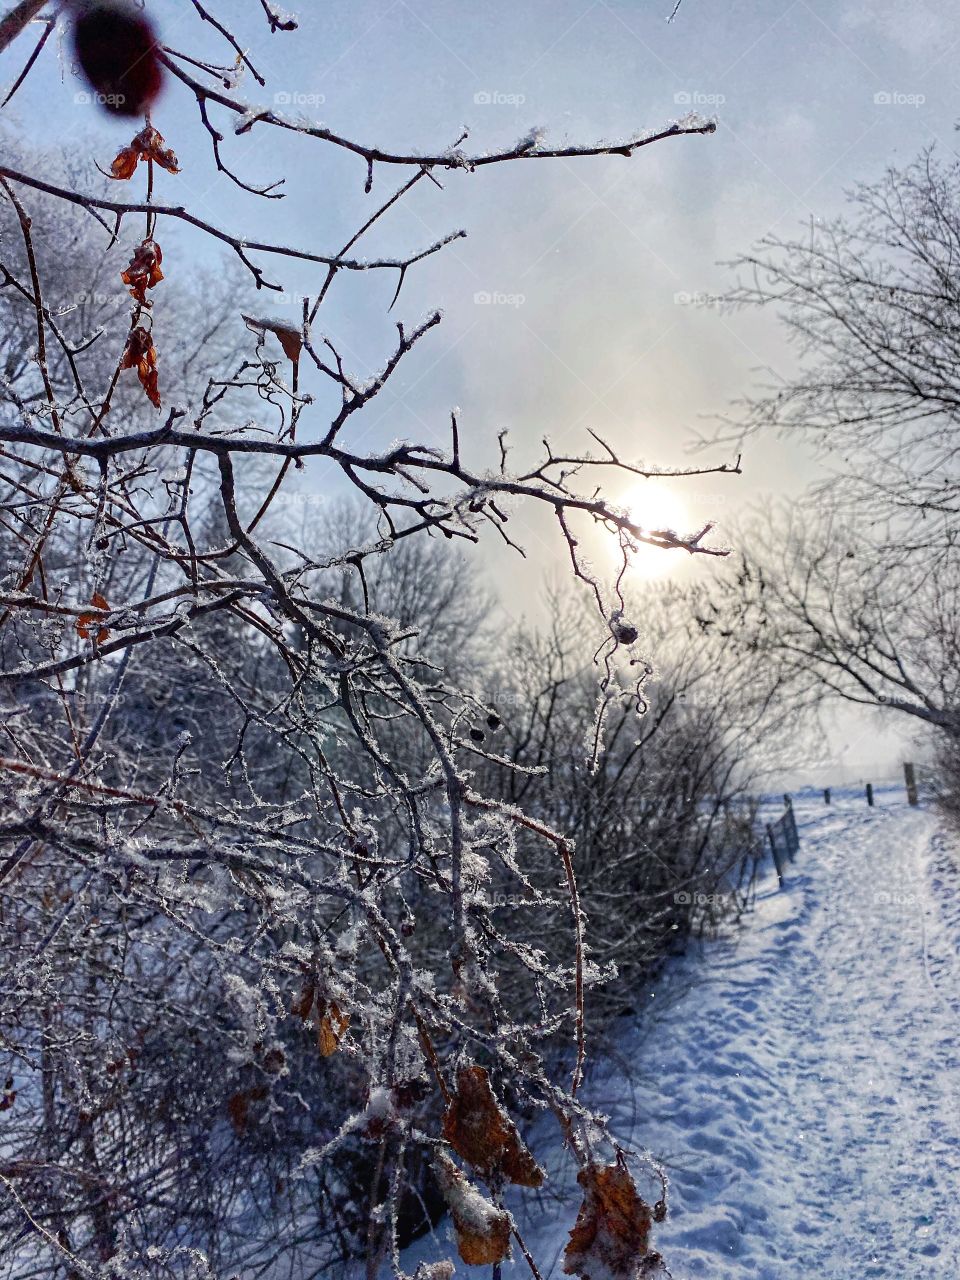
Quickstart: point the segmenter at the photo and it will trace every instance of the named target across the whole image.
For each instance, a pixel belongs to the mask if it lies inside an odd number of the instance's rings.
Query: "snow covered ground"
[[[676,1280],[871,1280],[959,1280],[960,1257],[960,872],[937,834],[935,814],[906,807],[901,789],[878,792],[877,808],[868,809],[861,793],[840,792],[829,809],[813,796],[795,802],[802,846],[782,892],[768,873],[755,910],[731,941],[714,943],[673,965],[652,996],[660,1012],[623,1036],[624,1066],[609,1066],[589,1080],[588,1098],[610,1116],[615,1132],[661,1157],[671,1177],[670,1214],[654,1238]],[[549,1278],[561,1276],[560,1255],[579,1200],[568,1158],[557,1148],[548,1164],[555,1196],[517,1218]],[[504,1268],[505,1278],[529,1274],[522,1262]]]

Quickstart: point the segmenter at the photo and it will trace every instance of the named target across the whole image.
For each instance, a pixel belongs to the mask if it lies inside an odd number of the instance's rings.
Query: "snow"
[[[819,795],[794,799],[802,846],[780,892],[769,870],[761,885],[756,909],[734,936],[678,960],[650,994],[656,1013],[624,1029],[618,1062],[588,1076],[586,1098],[610,1116],[614,1132],[661,1158],[670,1177],[669,1216],[653,1235],[675,1280],[800,1280],[957,1280],[960,1272],[957,1190],[960,1185],[960,873],[931,809],[909,809],[900,788],[877,791],[877,807],[868,809],[861,792],[838,792],[828,808]],[[580,1200],[572,1161],[551,1137],[549,1198],[509,1204],[545,1278],[562,1276],[560,1256]],[[442,1223],[433,1242],[419,1241],[407,1257],[457,1257]],[[503,1268],[504,1279],[530,1274],[521,1258]]]

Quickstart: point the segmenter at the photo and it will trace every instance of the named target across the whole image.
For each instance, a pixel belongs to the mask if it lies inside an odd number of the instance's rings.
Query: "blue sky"
[[[577,446],[591,426],[629,457],[673,467],[727,459],[727,449],[690,457],[690,442],[732,401],[757,386],[761,367],[789,371],[791,356],[769,316],[725,315],[708,301],[732,282],[722,265],[770,229],[783,234],[841,210],[844,188],[909,158],[930,142],[951,150],[960,102],[957,67],[960,19],[949,0],[875,0],[684,1],[674,23],[661,0],[541,0],[464,5],[422,0],[337,0],[299,6],[299,31],[269,36],[258,0],[220,0],[207,6],[233,29],[268,82],[263,90],[248,77],[238,96],[306,116],[368,143],[436,151],[469,127],[469,147],[481,151],[511,143],[538,125],[550,141],[616,139],[698,108],[719,121],[715,136],[671,140],[625,158],[520,163],[445,176],[443,192],[424,182],[364,244],[369,255],[424,245],[460,226],[470,234],[411,275],[394,317],[385,314],[394,281],[364,277],[338,282],[322,323],[358,374],[371,373],[390,346],[395,318],[411,322],[437,306],[445,318],[357,430],[355,442],[411,437],[445,444],[450,406],[460,406],[466,447],[477,466],[495,461],[495,432],[507,426],[519,453],[531,456],[545,432],[560,446]],[[324,144],[260,127],[226,144],[229,162],[250,182],[286,177],[285,200],[266,202],[239,191],[216,171],[191,98],[174,86],[155,111],[155,122],[181,157],[183,174],[162,179],[160,199],[180,200],[225,229],[321,249],[338,248],[373,207],[363,192],[364,164]],[[31,130],[106,162],[130,131],[77,99],[67,49],[49,44],[14,113]],[[680,494],[691,524],[729,520],[760,496],[800,492],[815,468],[799,444],[764,438],[749,443],[741,479],[686,481]],[[514,612],[527,607],[560,550],[548,517],[520,516],[532,561],[510,565],[506,602]],[[184,0],[151,3],[167,44],[224,58],[222,42]],[[198,235],[166,231],[165,270],[211,256]],[[285,264],[274,273],[291,296],[317,288],[320,271]],[[0,81],[10,83],[25,56],[23,39],[0,59]],[[403,175],[379,169],[373,198],[385,196]],[[334,480],[319,471],[308,481],[322,488]],[[261,312],[282,305],[260,297]]]
[[[439,305],[445,322],[410,362],[403,385],[371,413],[372,433],[445,433],[448,408],[461,405],[470,439],[483,440],[508,425],[521,445],[544,434],[572,443],[591,425],[631,454],[669,465],[683,464],[692,434],[756,382],[753,369],[790,363],[768,318],[724,316],[707,301],[732,281],[721,265],[770,229],[783,233],[839,211],[844,187],[909,157],[931,140],[952,148],[958,107],[956,60],[960,23],[947,0],[913,3],[728,3],[684,0],[675,22],[666,23],[669,4],[570,1],[465,5],[384,0],[301,6],[299,31],[269,36],[256,0],[224,0],[213,9],[249,47],[268,87],[247,80],[239,95],[321,120],[344,134],[390,146],[439,150],[467,126],[475,150],[502,146],[540,125],[552,140],[593,141],[660,124],[693,106],[718,118],[717,134],[664,142],[633,157],[525,163],[448,176],[444,193],[425,183],[364,243],[369,253],[421,245],[458,226],[470,233],[410,278],[396,317],[410,320]],[[369,210],[362,162],[325,145],[260,128],[226,144],[231,163],[251,182],[287,178],[284,201],[265,202],[239,191],[215,170],[191,100],[175,86],[154,116],[183,161],[183,174],[163,180],[160,198],[181,199],[225,228],[320,248],[336,248]],[[79,86],[51,43],[16,109],[21,119],[107,160],[129,130],[73,98]],[[386,307],[394,282],[386,277],[345,281],[331,300],[326,323],[359,369],[372,369],[393,334]],[[794,468],[805,475],[803,456],[774,440],[751,444],[745,479],[731,484],[731,504],[790,485]],[[185,0],[150,5],[171,45],[221,55],[224,45]],[[287,264],[276,274],[292,296],[316,286],[320,272]],[[196,236],[166,233],[186,256],[209,253]],[[22,57],[22,41],[0,62],[0,78],[8,82]],[[402,175],[379,169],[373,197],[386,194]],[[713,494],[713,480],[690,488]]]

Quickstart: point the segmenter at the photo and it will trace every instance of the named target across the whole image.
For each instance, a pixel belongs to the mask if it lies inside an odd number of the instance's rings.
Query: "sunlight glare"
[[[622,503],[637,525],[646,532],[667,530],[684,537],[694,531],[690,517],[681,498],[676,491],[661,480],[643,481],[626,495]],[[631,571],[645,578],[659,578],[674,572],[687,558],[686,553],[675,550],[667,550],[641,543],[637,551],[631,555]]]

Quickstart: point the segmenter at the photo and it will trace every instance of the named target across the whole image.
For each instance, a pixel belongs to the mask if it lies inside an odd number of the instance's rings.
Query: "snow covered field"
[[[938,837],[935,814],[907,808],[901,788],[878,792],[877,808],[868,810],[861,793],[840,792],[828,809],[819,797],[795,802],[802,847],[782,892],[768,871],[756,908],[732,941],[715,943],[675,964],[653,994],[662,1013],[622,1039],[625,1067],[607,1068],[589,1079],[588,1098],[611,1116],[615,1132],[662,1157],[671,1178],[670,1215],[654,1238],[676,1280],[870,1280],[956,1280],[960,1275],[960,937],[959,872]],[[519,1215],[521,1229],[551,1277],[561,1276],[560,1255],[579,1200],[567,1158],[558,1148],[548,1166],[557,1198]],[[505,1276],[529,1274],[523,1262],[504,1267]]]

